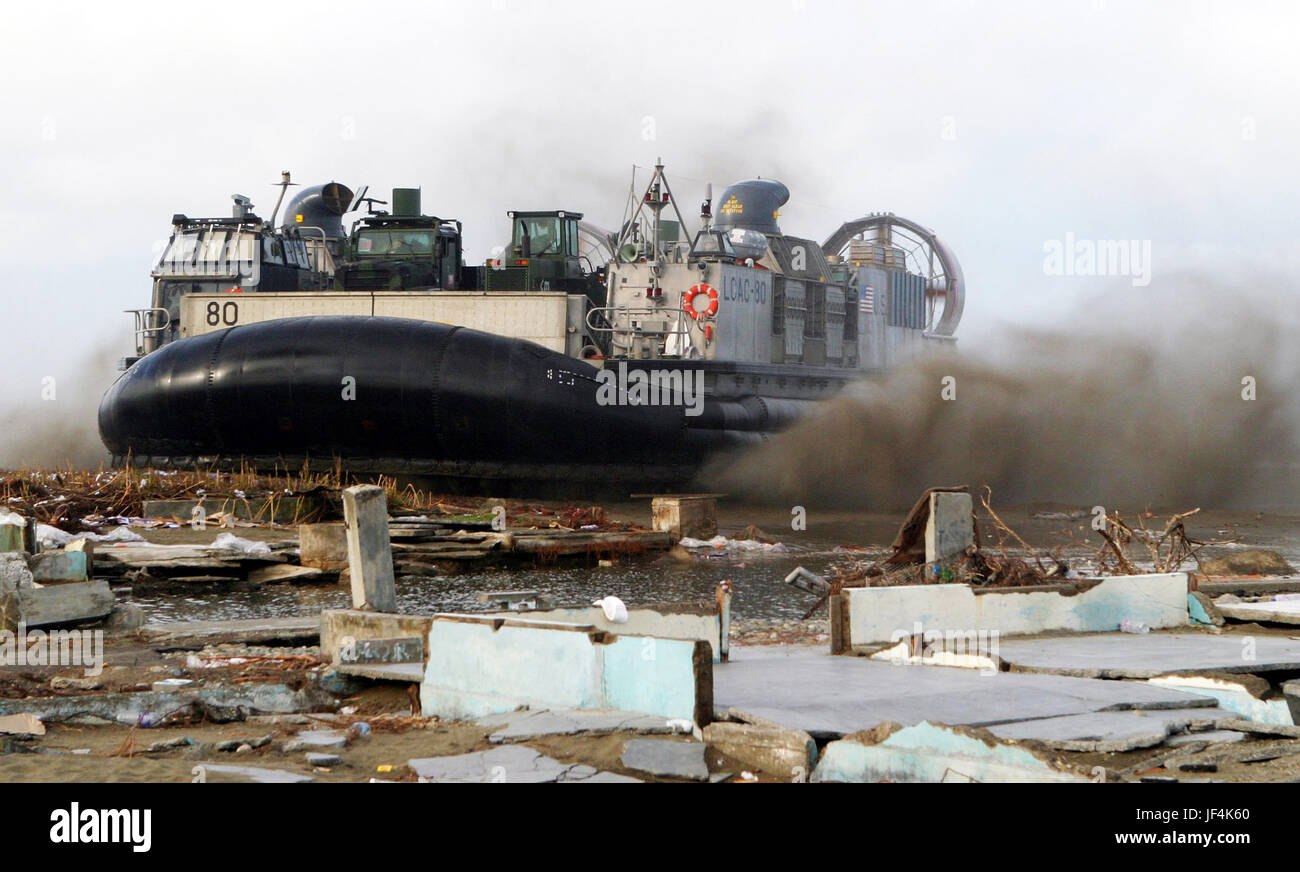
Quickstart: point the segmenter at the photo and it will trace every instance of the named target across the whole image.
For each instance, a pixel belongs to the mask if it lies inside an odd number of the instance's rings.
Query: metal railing
[[[171,314],[166,308],[156,307],[140,309],[129,309],[124,311],[133,315],[134,319],[134,336],[137,355],[141,356],[154,349],[145,347],[147,340],[166,330],[171,324]],[[161,323],[156,323],[160,315],[164,318]]]

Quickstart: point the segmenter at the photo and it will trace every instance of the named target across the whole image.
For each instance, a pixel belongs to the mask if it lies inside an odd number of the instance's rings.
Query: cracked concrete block
[[[1285,695],[1282,699],[1263,699],[1263,695],[1271,691],[1267,681],[1257,676],[1246,675],[1230,678],[1206,675],[1166,675],[1147,679],[1151,684],[1203,695],[1213,698],[1218,706],[1248,720],[1269,725],[1291,725],[1295,723],[1291,708]]]
[[[609,781],[612,773],[603,773],[588,765],[562,763],[524,745],[504,745],[484,751],[441,757],[408,759],[408,765],[422,781],[444,783],[539,783]]]
[[[540,709],[536,710],[522,710],[493,715],[477,720],[477,725],[494,730],[487,739],[493,744],[527,740],[544,736],[618,732],[659,733],[673,733],[677,731],[665,718],[637,713],[616,711],[563,709],[553,710]]]
[[[1216,606],[1213,600],[1207,595],[1199,591],[1193,591],[1188,594],[1189,619],[1194,625],[1211,626],[1222,626],[1225,622],[1225,617]]]
[[[43,585],[87,581],[89,576],[89,561],[86,552],[65,550],[51,550],[32,555],[28,559],[28,565],[31,570],[34,582]]]
[[[1212,731],[1193,732],[1170,737],[1165,744],[1176,747],[1200,743],[1213,744],[1223,744],[1240,742],[1246,737],[1245,733],[1229,730],[1210,730]]]
[[[812,777],[813,782],[882,782],[942,783],[951,781],[995,782],[1089,782],[1089,775],[1070,767],[1035,749],[1002,742],[985,730],[922,722],[908,728],[891,723],[827,744]]]
[[[664,739],[634,739],[626,742],[620,761],[625,768],[658,776],[700,781],[708,781],[709,772],[705,759],[706,745],[696,742],[681,742]]]
[[[806,779],[816,762],[817,753],[815,741],[807,732],[751,724],[718,721],[705,726],[702,733],[704,742],[726,756],[754,769],[777,775]]]
[[[929,511],[924,534],[925,560],[929,564],[949,562],[975,544],[972,494],[960,492],[940,492],[929,493]]]
[[[384,489],[373,485],[358,485],[344,489],[343,498],[353,609],[383,612],[396,612],[396,592],[387,513],[387,501]]]

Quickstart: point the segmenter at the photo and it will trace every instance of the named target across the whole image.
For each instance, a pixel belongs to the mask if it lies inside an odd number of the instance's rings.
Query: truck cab
[[[335,289],[345,291],[424,290],[459,290],[462,286],[461,226],[459,222],[420,214],[419,189],[394,189],[392,213],[373,213],[360,219],[352,230],[344,264],[335,272]]]
[[[562,210],[550,211],[511,211],[507,213],[511,220],[511,240],[499,259],[489,261],[484,274],[484,286],[486,290],[501,289],[559,291],[587,294],[598,305],[603,302],[603,280],[592,277],[598,270],[580,252],[579,223],[583,217],[582,213]]]

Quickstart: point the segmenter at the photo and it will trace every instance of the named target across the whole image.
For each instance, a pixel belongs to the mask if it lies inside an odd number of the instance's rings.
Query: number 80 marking
[[[216,301],[208,302],[206,313],[206,321],[209,326],[217,326],[223,324],[228,326],[237,324],[238,318],[238,304],[232,301],[223,304]]]

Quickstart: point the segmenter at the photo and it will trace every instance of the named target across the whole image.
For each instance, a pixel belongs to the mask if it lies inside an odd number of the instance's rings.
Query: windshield
[[[553,217],[516,217],[513,243],[520,253],[526,256],[552,255],[561,253],[560,219]],[[523,244],[526,236],[529,244]]]
[[[699,233],[692,251],[692,255],[703,256],[712,255],[735,256],[729,240],[719,231],[707,231]]]
[[[433,251],[433,232],[428,230],[365,230],[360,232],[357,243],[357,254],[366,256],[428,254]]]
[[[256,236],[251,233],[223,228],[206,228],[180,232],[173,237],[154,270],[157,276],[222,276],[251,275],[256,261]]]

